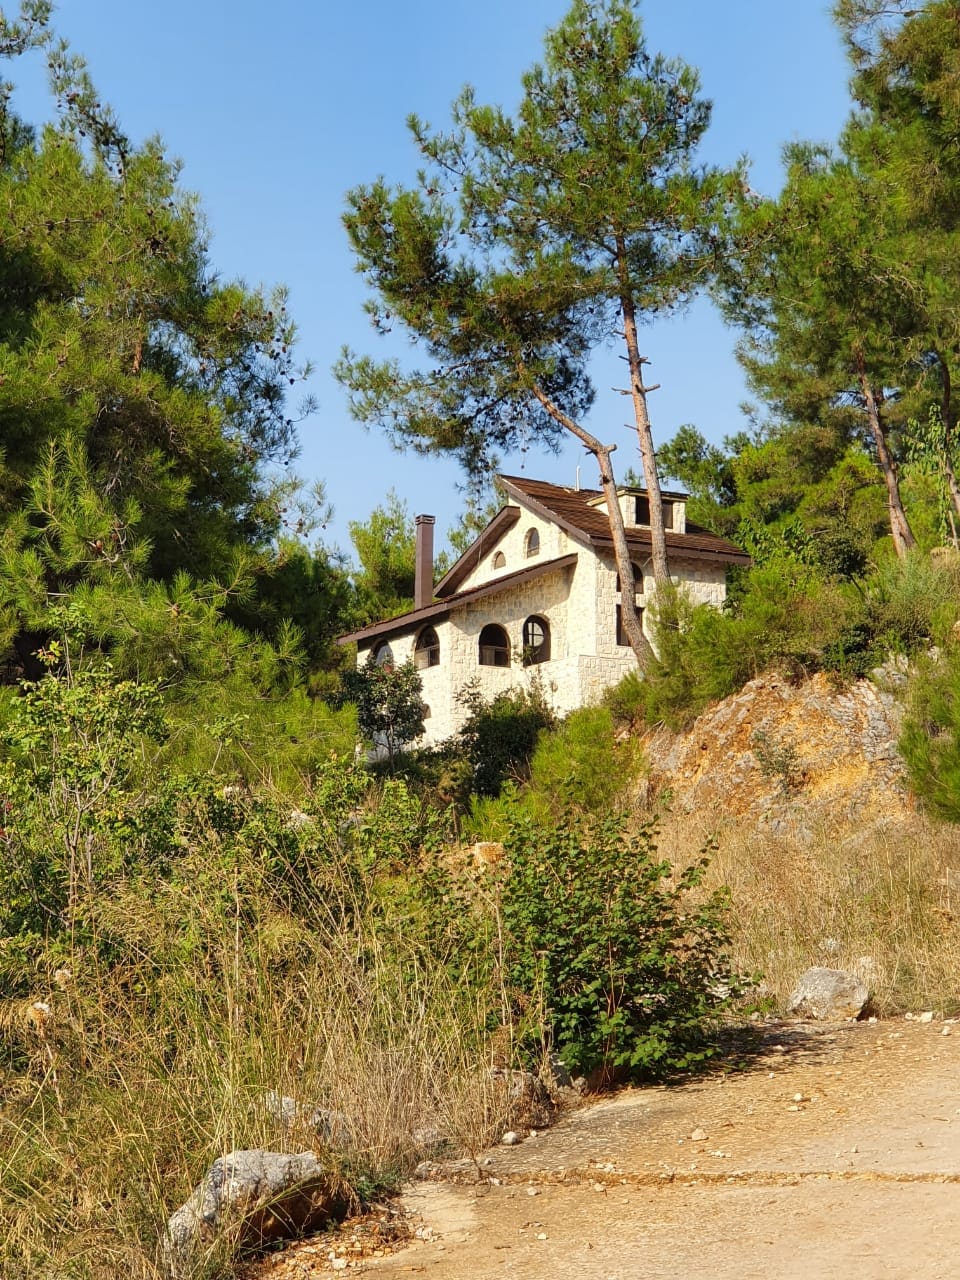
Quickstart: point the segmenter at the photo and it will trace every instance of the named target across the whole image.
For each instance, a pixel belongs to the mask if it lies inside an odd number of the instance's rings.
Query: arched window
[[[496,624],[488,624],[482,629],[479,639],[479,661],[480,665],[503,667],[510,667],[510,649],[508,637],[504,629]]]
[[[530,528],[525,535],[524,546],[524,551],[525,557],[529,558],[538,555],[540,550],[540,539],[538,530],[535,528]]]
[[[414,663],[416,668],[421,670],[429,667],[438,666],[440,662],[440,644],[438,634],[431,625],[423,628],[416,640],[414,652]]]
[[[391,646],[388,642],[383,641],[374,648],[373,653],[373,657],[374,661],[377,666],[392,666],[394,663],[394,658]]]
[[[545,618],[537,616],[531,616],[524,622],[522,635],[523,639],[523,666],[535,665],[550,660],[550,636],[549,625]]]
[[[494,556],[492,562],[493,569],[503,569],[506,565],[506,559],[504,553],[501,551],[497,551]]]

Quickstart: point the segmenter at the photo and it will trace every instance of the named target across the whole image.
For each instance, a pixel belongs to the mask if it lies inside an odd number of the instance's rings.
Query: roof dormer
[[[631,486],[618,488],[617,493],[625,528],[650,529],[650,509],[648,493],[646,489]],[[681,534],[686,532],[685,505],[687,494],[661,491],[664,527],[666,532]],[[605,500],[602,494],[590,500],[590,505],[599,508],[605,507]]]

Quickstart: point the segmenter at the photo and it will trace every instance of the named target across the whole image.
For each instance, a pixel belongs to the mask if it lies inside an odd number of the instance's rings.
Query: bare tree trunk
[[[630,376],[630,391],[633,402],[636,427],[645,483],[649,498],[649,509],[653,576],[657,586],[670,585],[663,517],[663,508],[652,431],[647,408],[647,392],[652,389],[645,387],[643,381],[643,359],[640,355],[636,319],[636,311],[626,272],[626,245],[622,236],[616,236],[617,266],[620,282],[620,300],[624,323],[624,332]]]
[[[636,582],[610,457],[617,445],[605,446],[560,409],[540,387],[533,385],[533,393],[546,411],[563,427],[581,441],[598,462],[602,487],[606,502],[615,560],[621,583],[621,614],[623,625],[633,651],[642,670],[648,671],[656,659],[654,651],[642,628],[642,624],[636,608]]]
[[[899,559],[904,560],[910,551],[917,545],[905,513],[900,496],[896,465],[889,451],[877,396],[866,373],[862,353],[856,352],[856,358],[858,375],[867,410],[869,424],[877,451],[879,463],[887,489],[889,519],[895,550]]]

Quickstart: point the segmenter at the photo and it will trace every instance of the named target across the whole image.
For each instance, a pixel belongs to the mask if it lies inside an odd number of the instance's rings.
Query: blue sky
[[[473,83],[480,99],[512,106],[518,98],[520,74],[541,55],[543,32],[566,12],[566,0],[424,0],[347,2],[337,0],[174,0],[59,0],[54,25],[87,60],[98,89],[136,140],[159,132],[170,154],[183,160],[183,184],[199,194],[211,229],[212,261],[222,276],[289,287],[301,354],[316,366],[310,386],[320,411],[302,425],[298,472],[307,480],[324,479],[336,513],[324,539],[348,550],[347,522],[364,518],[392,487],[413,511],[434,513],[442,535],[462,507],[457,467],[451,462],[398,454],[379,435],[351,421],[342,391],[328,372],[343,344],[374,353],[382,349],[361,311],[364,295],[340,223],[345,190],[383,174],[394,182],[412,180],[418,161],[403,124],[410,111],[440,126],[463,83]],[[795,139],[835,140],[848,111],[847,69],[838,35],[822,0],[648,0],[640,6],[650,47],[698,66],[715,113],[702,158],[724,165],[748,155],[753,188],[772,195],[780,188],[780,148]],[[707,303],[698,303],[685,316],[652,326],[642,333],[652,381],[662,384],[650,401],[656,440],[665,441],[689,421],[715,441],[741,428],[744,387],[733,353],[737,335],[723,326]],[[621,446],[616,459],[620,472],[636,460],[620,397],[608,390],[623,377],[616,355],[605,352],[596,363],[597,399],[590,426]],[[555,457],[532,448],[523,458],[506,458],[504,469],[571,484],[581,463],[584,485],[595,482],[595,468],[577,445]],[[13,69],[21,112],[33,121],[49,110],[37,68]]]

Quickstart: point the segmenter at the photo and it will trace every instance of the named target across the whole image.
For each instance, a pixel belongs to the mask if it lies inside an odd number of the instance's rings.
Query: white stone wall
[[[534,566],[542,561],[559,558],[579,549],[579,544],[572,541],[566,532],[553,523],[521,509],[520,519],[481,558],[478,564],[460,585],[457,591],[466,591],[508,574]],[[527,534],[534,528],[540,537],[540,553],[529,557],[525,551]],[[493,561],[498,552],[503,554],[505,563],[501,568],[494,568]]]

